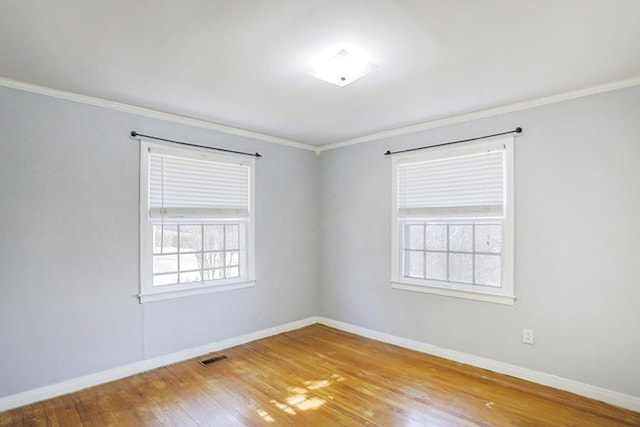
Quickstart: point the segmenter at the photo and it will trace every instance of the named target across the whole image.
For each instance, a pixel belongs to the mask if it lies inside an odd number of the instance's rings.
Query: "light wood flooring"
[[[204,358],[194,359],[6,412],[0,414],[0,426],[282,426],[467,426],[474,425],[497,426],[601,426],[640,425],[640,414],[550,388],[364,338],[320,325],[315,325],[231,348],[219,353],[229,358],[206,366],[197,363]]]

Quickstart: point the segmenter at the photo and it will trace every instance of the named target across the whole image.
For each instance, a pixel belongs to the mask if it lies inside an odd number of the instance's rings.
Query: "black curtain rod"
[[[259,153],[249,153],[220,148],[206,146],[189,143],[157,137],[138,133],[135,131],[131,131],[130,135],[134,138],[138,137],[138,136],[177,144],[188,146],[196,147],[231,153],[250,156],[259,158],[263,156]]]
[[[384,155],[389,155],[426,149],[466,142],[488,138],[515,133],[520,133],[524,130],[520,127],[517,127],[515,130],[509,131],[488,135],[472,138],[433,145],[403,150],[393,152],[389,151],[385,152]]]

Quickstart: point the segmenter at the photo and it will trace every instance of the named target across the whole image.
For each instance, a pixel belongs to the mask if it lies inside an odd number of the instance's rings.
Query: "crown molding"
[[[318,155],[325,151],[334,149],[418,132],[431,129],[524,110],[606,92],[640,85],[640,76],[619,80],[576,90],[487,109],[437,119],[344,140],[324,145],[317,146],[208,121],[159,111],[103,99],[50,88],[20,81],[0,77],[0,86],[113,110],[184,125],[216,131],[227,134],[244,137],[314,152]]]
[[[0,77],[0,86],[75,102],[140,116],[188,126],[216,131],[226,134],[244,137],[305,150],[312,151],[319,155],[318,147],[296,141],[234,127],[213,122],[179,115],[127,104],[61,90],[10,79]]]
[[[625,79],[549,96],[505,105],[458,115],[451,116],[407,126],[362,136],[332,143],[318,147],[320,152],[382,139],[414,133],[426,130],[475,120],[528,109],[601,93],[640,85],[640,75],[632,78]]]

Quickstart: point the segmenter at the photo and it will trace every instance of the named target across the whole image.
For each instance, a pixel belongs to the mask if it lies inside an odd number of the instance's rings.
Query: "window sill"
[[[202,287],[176,290],[155,292],[151,293],[138,294],[139,302],[143,303],[177,298],[203,294],[239,289],[253,287],[255,286],[255,280],[240,282],[206,286]]]
[[[418,292],[460,298],[476,300],[486,302],[508,305],[514,305],[515,301],[515,296],[498,294],[476,292],[454,289],[436,287],[425,285],[419,285],[396,281],[391,281],[391,287],[395,289]]]

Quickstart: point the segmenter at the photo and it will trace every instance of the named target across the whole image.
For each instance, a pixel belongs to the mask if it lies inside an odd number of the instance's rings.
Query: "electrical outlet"
[[[534,344],[534,333],[533,329],[523,329],[522,342],[528,344]]]

